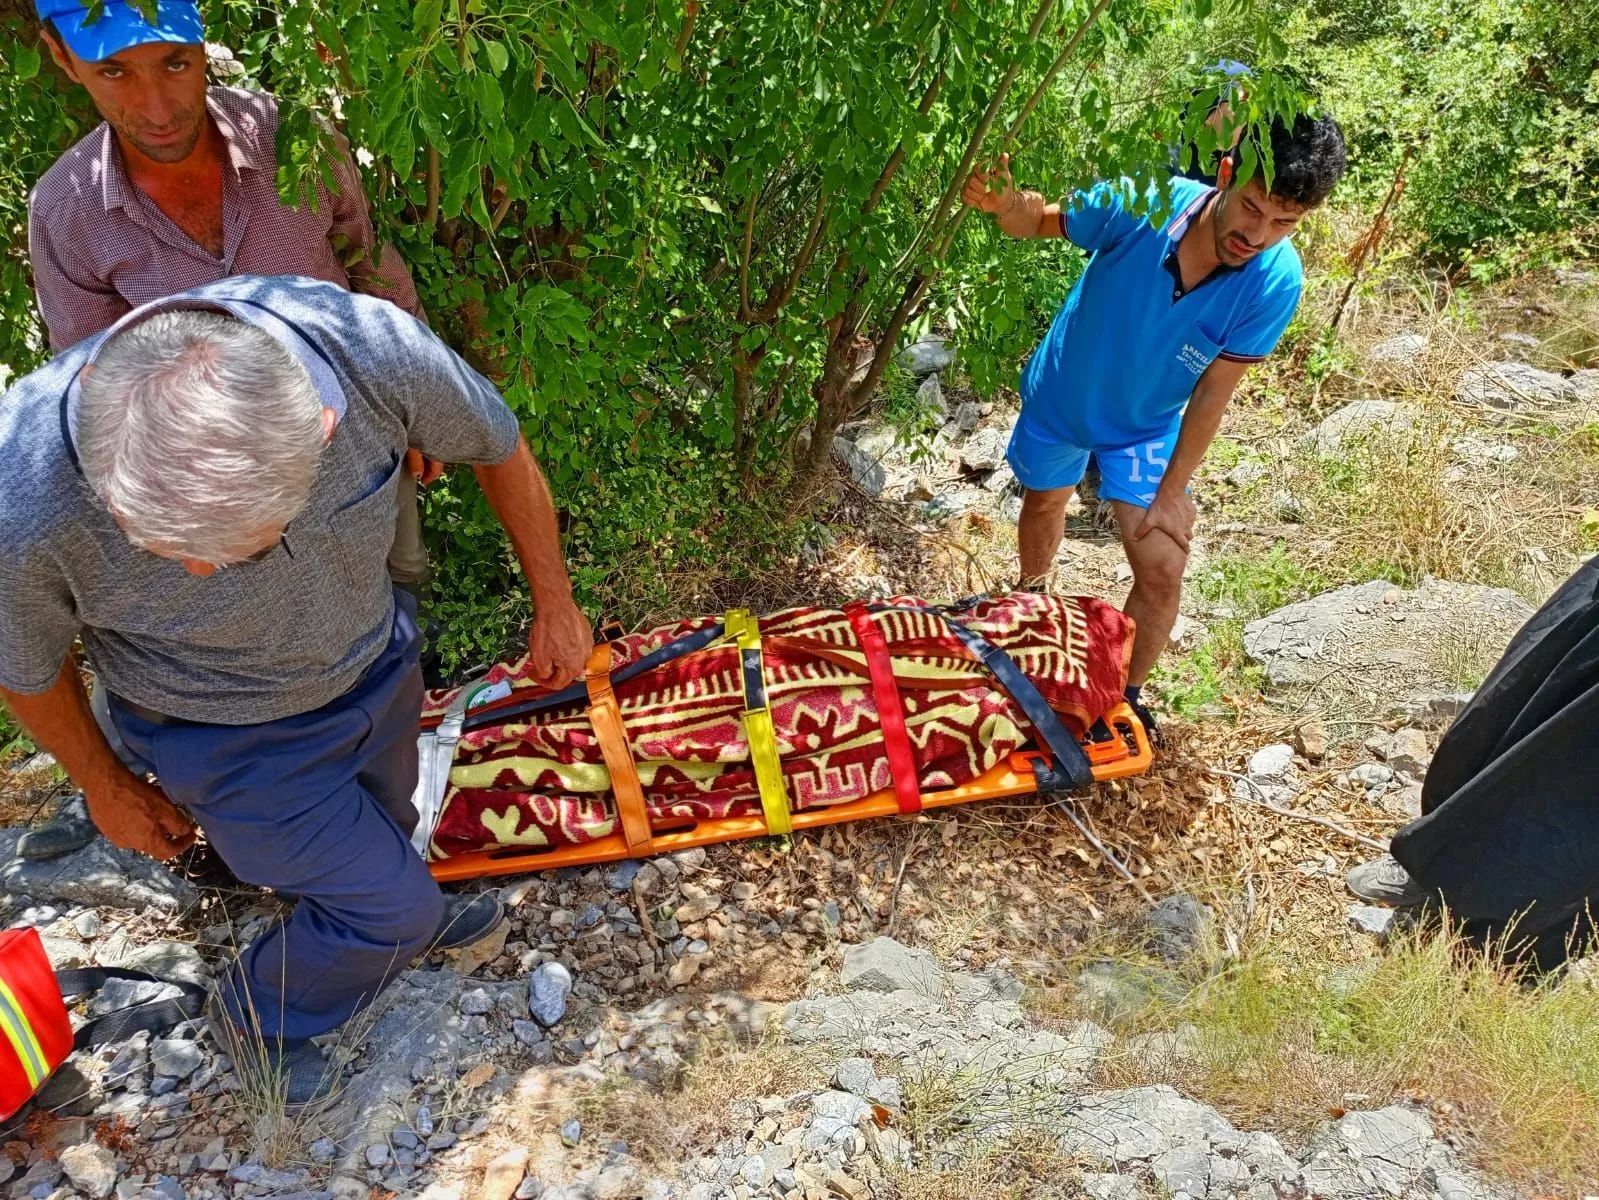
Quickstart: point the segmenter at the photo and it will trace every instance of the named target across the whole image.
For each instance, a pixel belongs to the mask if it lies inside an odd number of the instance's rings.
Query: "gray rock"
[[[943,973],[935,958],[926,950],[908,948],[891,938],[879,937],[873,941],[846,949],[841,977],[844,986],[851,991],[891,992],[907,990],[933,999],[941,994],[944,982]]]
[[[1416,779],[1424,777],[1432,756],[1426,736],[1421,730],[1413,728],[1403,728],[1394,732],[1389,741],[1385,756],[1388,765],[1397,773]]]
[[[1357,765],[1348,772],[1349,781],[1370,792],[1385,790],[1394,780],[1394,770],[1382,763],[1369,762]]]
[[[460,1011],[466,1015],[484,1015],[493,1011],[495,1004],[494,1000],[486,990],[480,987],[466,991],[460,998],[458,1004]]]
[[[1465,436],[1452,440],[1450,449],[1458,459],[1466,465],[1480,469],[1485,469],[1498,465],[1507,465],[1520,457],[1520,451],[1511,443],[1490,441],[1474,436]]]
[[[88,910],[78,914],[72,918],[72,923],[79,936],[89,940],[99,936],[103,930],[103,922],[98,913],[92,910]]]
[[[557,962],[547,962],[537,967],[529,978],[529,1012],[540,1025],[547,1029],[559,1023],[565,1015],[567,999],[571,992],[573,981],[570,973],[565,966]]]
[[[1169,1193],[1186,1192],[1194,1196],[1204,1196],[1209,1189],[1210,1153],[1208,1143],[1202,1141],[1173,1147],[1153,1159],[1150,1165],[1151,1176]]]
[[[149,1186],[149,1192],[161,1200],[187,1200],[187,1194],[180,1181],[172,1176],[162,1175],[157,1177]]]
[[[1068,1106],[1061,1115],[1057,1135],[1066,1154],[1078,1154],[1093,1164],[1115,1168],[1153,1159],[1177,1147],[1204,1142],[1214,1136],[1237,1137],[1239,1133],[1213,1109],[1181,1095],[1165,1085],[1086,1094]]]
[[[974,432],[962,447],[960,453],[961,464],[967,472],[977,473],[992,471],[1005,462],[1005,454],[1009,439],[1006,431],[994,428],[982,428]]]
[[[1141,1194],[1136,1180],[1127,1176],[1102,1173],[1086,1173],[1082,1176],[1081,1185],[1086,1196],[1094,1200],[1139,1200]]]
[[[391,1154],[389,1146],[384,1143],[376,1143],[367,1147],[364,1155],[367,1165],[374,1168],[380,1168],[389,1162]]]
[[[1008,463],[1002,463],[994,469],[982,483],[983,489],[991,493],[1004,493],[1011,489],[1016,483],[1016,476]]]
[[[1412,363],[1426,351],[1430,343],[1426,336],[1415,332],[1407,332],[1390,337],[1376,344],[1368,351],[1368,360],[1374,363],[1403,364]]]
[[[1577,399],[1575,388],[1563,376],[1518,362],[1506,361],[1470,367],[1460,376],[1454,396],[1461,403],[1513,412],[1525,412],[1568,405]]]
[[[1585,406],[1599,405],[1599,368],[1587,368],[1576,371],[1568,380],[1579,403]]]
[[[1247,802],[1264,802],[1282,805],[1292,800],[1302,788],[1294,763],[1294,748],[1286,743],[1278,743],[1261,748],[1252,755],[1245,770],[1245,779],[1234,780],[1232,790],[1235,798]]]
[[[858,1096],[842,1091],[831,1090],[816,1094],[811,1101],[812,1109],[816,1117],[832,1119],[853,1127],[871,1115],[871,1104]]]
[[[1474,693],[1466,692],[1428,694],[1414,698],[1393,710],[1395,714],[1424,727],[1435,729],[1448,727],[1473,700]]]
[[[152,1081],[150,1087],[150,1095],[155,1099],[175,1092],[180,1082],[176,1078],[165,1076],[157,1076]]]
[[[836,436],[834,440],[834,451],[855,481],[866,494],[874,499],[881,497],[887,483],[886,471],[880,463],[852,442]]]
[[[157,1075],[169,1076],[175,1079],[186,1079],[204,1063],[204,1053],[195,1042],[175,1039],[163,1039],[152,1042],[150,1049],[150,1060],[152,1068]]]
[[[877,1081],[878,1077],[870,1061],[859,1057],[850,1057],[840,1061],[835,1068],[832,1077],[833,1085],[843,1091],[862,1097],[870,1097],[872,1087]]]
[[[516,1200],[538,1200],[544,1193],[543,1184],[536,1178],[530,1175],[522,1179],[513,1194]]]
[[[629,891],[634,880],[639,874],[644,864],[638,859],[626,859],[621,862],[607,875],[606,884],[611,891],[625,893]]]
[[[1348,921],[1351,927],[1357,930],[1385,938],[1394,924],[1396,914],[1395,909],[1363,904],[1354,904],[1348,908]]]
[[[1243,634],[1246,654],[1265,668],[1268,682],[1274,686],[1309,684],[1322,680],[1334,666],[1349,670],[1362,670],[1387,684],[1404,675],[1416,677],[1421,688],[1447,674],[1440,647],[1458,641],[1459,629],[1468,628],[1491,644],[1503,644],[1534,614],[1530,605],[1513,591],[1428,578],[1416,590],[1402,590],[1383,580],[1344,587],[1286,607],[1247,625]],[[1396,638],[1392,631],[1396,617],[1404,617],[1404,638]]]
[[[955,362],[955,350],[943,339],[933,335],[905,347],[899,354],[899,360],[902,366],[913,374],[919,376],[946,369]]]
[[[152,908],[166,913],[185,911],[198,903],[199,895],[193,885],[150,857],[117,848],[100,837],[76,852],[54,859],[38,861],[15,859],[16,844],[24,830],[15,828],[0,830],[0,861],[7,864],[0,872],[0,891],[15,895],[94,908],[104,907],[140,911]]]
[[[1181,982],[1167,972],[1142,968],[1126,962],[1108,960],[1088,965],[1076,976],[1075,983],[1079,1002],[1091,1016],[1115,1025],[1131,1020],[1159,1003],[1179,1000],[1183,993]]]
[[[1203,949],[1209,932],[1211,917],[1209,909],[1188,894],[1175,894],[1162,899],[1144,918],[1146,941],[1150,948],[1166,961],[1175,965],[1185,962]]]
[[[59,1118],[86,1116],[93,1112],[99,1101],[98,1089],[74,1062],[69,1060],[61,1065],[45,1082],[37,1095],[37,1106]]]
[[[581,1121],[574,1118],[562,1123],[559,1128],[559,1132],[562,1142],[569,1147],[576,1147],[581,1141],[583,1129]]]
[[[918,387],[916,395],[918,403],[923,410],[941,417],[947,416],[948,412],[939,377],[935,374],[929,374]]]
[[[981,406],[975,402],[967,401],[958,405],[952,418],[954,434],[963,435],[969,434],[976,430],[981,420]]]
[[[94,1142],[86,1142],[63,1149],[59,1155],[60,1166],[76,1189],[93,1200],[101,1200],[110,1195],[117,1182],[116,1156],[112,1151]]]
[[[1416,410],[1411,406],[1378,399],[1353,401],[1331,414],[1300,439],[1301,446],[1325,457],[1337,457],[1354,445],[1410,433],[1416,425]]]
[[[1242,459],[1223,478],[1237,488],[1243,489],[1270,476],[1270,468],[1265,464],[1255,459]]]
[[[308,1148],[308,1153],[313,1163],[324,1164],[331,1162],[338,1155],[338,1146],[331,1138],[324,1136],[312,1142]]]

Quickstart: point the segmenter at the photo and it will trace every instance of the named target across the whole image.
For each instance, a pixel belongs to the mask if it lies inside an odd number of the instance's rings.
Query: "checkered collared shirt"
[[[30,197],[29,243],[36,291],[52,349],[58,352],[109,326],[135,306],[233,275],[301,275],[391,300],[411,315],[421,316],[415,287],[399,254],[386,245],[374,254],[375,237],[359,173],[342,139],[332,170],[339,189],[331,192],[318,177],[314,204],[293,208],[280,204],[276,188],[275,135],[279,118],[277,101],[265,94],[214,85],[208,90],[207,107],[229,150],[223,176],[224,250],[216,257],[184,233],[127,176],[113,130],[104,122],[66,152],[41,178]]]

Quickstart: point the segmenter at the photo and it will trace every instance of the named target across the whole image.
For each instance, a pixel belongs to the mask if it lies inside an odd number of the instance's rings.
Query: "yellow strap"
[[[743,721],[768,832],[775,835],[792,833],[791,808],[782,769],[772,716],[768,705],[754,706],[755,697],[746,685]],[[752,650],[759,656],[762,646],[758,620],[747,609],[733,609],[725,615],[725,633],[735,640],[740,652],[740,680],[744,680],[742,656]],[[764,658],[760,667],[764,677]]]
[[[0,1030],[11,1043],[33,1089],[40,1087],[49,1072],[44,1053],[35,1036],[24,1010],[9,987],[0,978]]]

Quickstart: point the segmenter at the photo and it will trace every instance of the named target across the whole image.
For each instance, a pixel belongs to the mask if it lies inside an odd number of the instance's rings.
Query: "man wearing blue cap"
[[[156,0],[153,23],[133,4],[110,0],[94,22],[81,0],[36,0],[46,43],[59,68],[87,90],[105,122],[64,154],[41,178],[30,199],[29,247],[36,291],[52,349],[60,351],[107,327],[140,304],[236,274],[303,275],[390,300],[412,315],[422,317],[415,287],[398,252],[377,242],[356,164],[341,139],[332,166],[336,190],[317,178],[315,202],[294,209],[280,203],[276,186],[275,137],[279,116],[276,100],[262,93],[207,84],[203,23],[195,2]],[[427,569],[413,478],[405,479],[398,495],[396,536],[390,555],[391,578],[413,591],[425,581]]]
[[[338,188],[331,191],[318,177],[315,205],[283,206],[275,189],[277,102],[266,94],[207,84],[203,22],[196,3],[158,0],[153,23],[135,5],[109,0],[95,21],[79,0],[36,0],[46,42],[59,68],[88,91],[105,122],[67,151],[41,178],[30,199],[30,256],[39,303],[53,350],[60,352],[110,327],[138,306],[235,275],[304,276],[388,300],[413,316],[422,317],[414,285],[398,252],[377,244],[358,171],[343,142],[332,165]],[[390,578],[410,591],[424,580],[426,571],[413,471],[402,471],[396,488],[398,524],[389,558]],[[56,820],[24,837],[18,852],[27,857],[54,857],[80,847],[95,835],[82,797],[74,797]],[[489,896],[451,896],[438,945],[451,949],[478,940],[498,924],[501,909]],[[105,722],[103,693],[96,692],[96,711]]]

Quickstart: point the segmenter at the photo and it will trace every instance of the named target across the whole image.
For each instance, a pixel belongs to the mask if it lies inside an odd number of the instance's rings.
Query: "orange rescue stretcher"
[[[739,609],[614,672],[611,643],[595,646],[583,681],[557,694],[505,686],[467,686],[454,693],[447,708],[423,716],[416,806],[421,816],[414,842],[441,882],[647,857],[715,843],[1016,796],[1076,792],[1091,783],[1145,773],[1152,761],[1151,742],[1130,706],[1117,701],[1080,734],[1070,731],[1006,654],[961,619],[975,601],[945,608],[903,598],[882,603],[854,602],[843,609],[857,637],[847,651],[864,662],[894,785],[849,800],[794,809],[786,790],[766,696],[760,621]],[[492,846],[440,855],[433,840],[463,729],[581,705],[603,758],[615,818],[610,832],[576,844]],[[742,730],[759,790],[760,812],[709,818],[649,811],[615,687],[658,665],[698,653],[728,652],[739,650],[743,689]],[[893,613],[934,614],[953,631],[968,665],[981,662],[994,686],[1021,710],[1027,741],[976,776],[954,786],[923,790],[917,781],[903,704],[878,624]]]

